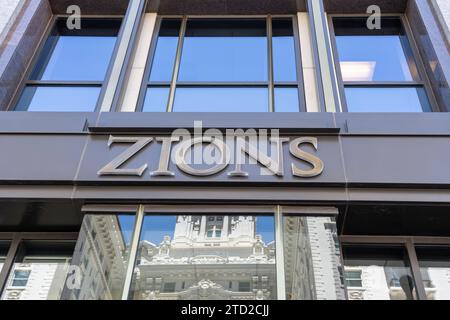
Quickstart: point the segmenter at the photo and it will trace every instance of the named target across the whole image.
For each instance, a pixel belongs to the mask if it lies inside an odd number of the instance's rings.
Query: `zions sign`
[[[227,177],[236,179],[248,177],[255,174],[282,177],[289,174],[297,178],[309,178],[316,177],[322,174],[325,168],[324,163],[316,153],[320,147],[318,138],[309,136],[280,137],[277,130],[269,130],[237,129],[222,131],[216,129],[200,130],[195,130],[192,135],[190,131],[183,129],[177,129],[169,136],[155,136],[135,135],[131,136],[115,135],[110,135],[107,143],[110,150],[119,144],[127,146],[122,152],[99,168],[97,174],[101,176],[130,176],[141,177],[147,174],[151,177],[173,177],[180,173],[195,177],[204,177],[217,175],[225,172]],[[151,163],[149,158],[139,162],[131,161],[150,148],[154,148],[152,158],[155,163]],[[249,170],[249,166],[258,167],[259,170]],[[154,152],[159,152],[156,162]],[[160,146],[153,147],[156,143]]]

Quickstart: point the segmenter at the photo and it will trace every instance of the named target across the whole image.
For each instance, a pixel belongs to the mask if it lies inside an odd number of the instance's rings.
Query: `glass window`
[[[179,37],[181,22],[179,19],[164,19],[161,23],[159,32],[150,75],[150,81],[163,81],[170,82],[172,78]]]
[[[205,299],[219,300],[240,299],[276,299],[275,245],[274,238],[274,219],[270,216],[224,216],[222,221],[217,219],[209,220],[207,216],[180,215],[176,216],[152,216],[145,217],[140,237],[139,249],[133,276],[130,298],[139,300],[168,299],[200,300]],[[220,239],[216,237],[210,238],[207,231],[210,226],[221,227]]]
[[[351,287],[362,288],[362,270],[358,269],[354,269],[348,268],[344,273],[345,283],[347,287]]]
[[[380,246],[344,246],[343,250],[348,299],[351,300],[411,300],[416,299],[415,287],[406,252],[403,247],[391,246],[382,247]]]
[[[339,60],[340,71],[344,84],[348,112],[425,112],[431,111],[430,104],[421,79],[411,46],[400,18],[383,18],[381,30],[369,30],[366,25],[366,18],[333,18],[336,37],[336,47]]]
[[[188,20],[184,40],[180,68],[179,81],[237,82],[242,81],[266,81],[268,76],[266,21],[262,19],[247,20],[239,19],[230,20],[226,19],[195,19]]]
[[[81,231],[74,251],[72,263],[75,273],[69,274],[67,278],[68,285],[64,288],[62,298],[72,300],[118,300],[122,298],[122,294],[132,234],[134,229],[135,215],[113,215],[86,215],[83,221]],[[92,290],[95,286],[96,290]]]
[[[404,87],[400,88],[384,87],[347,87],[345,91],[347,102],[347,108],[349,112],[413,112],[432,111],[428,101],[427,96],[423,87]]]
[[[101,88],[99,87],[84,87],[66,86],[62,87],[56,86],[27,86],[24,90],[20,99],[16,107],[16,111],[58,111],[62,112],[66,111],[75,112],[89,112],[94,110],[98,99]]]
[[[28,241],[21,244],[11,271],[9,277],[7,284],[2,294],[1,300],[59,300],[65,284],[65,277],[68,271],[74,247],[74,243],[70,242]]]
[[[275,112],[299,112],[299,97],[297,88],[282,88],[276,87],[274,93],[275,91]]]
[[[16,269],[14,271],[10,286],[13,287],[26,287],[28,282],[31,271],[32,270],[26,269]]]
[[[428,300],[450,300],[450,247],[438,246],[424,246],[422,247],[417,247],[416,250],[423,282]]]
[[[142,111],[159,112],[167,111],[174,112],[264,112],[273,111],[299,112],[299,99],[292,99],[298,89],[293,18],[273,19],[258,18],[250,19],[222,18],[218,19],[200,18],[184,19],[186,20],[164,18],[161,23],[143,104]],[[281,87],[278,100],[279,108],[274,107],[269,94],[275,86]],[[267,35],[270,28],[273,40],[270,48]],[[274,70],[273,79],[269,79],[272,64]],[[172,88],[172,78],[176,82]]]
[[[285,264],[286,298],[289,300],[345,300],[344,284],[342,280],[342,272],[340,247],[336,236],[337,232],[335,219],[330,217],[305,217],[285,216],[283,219],[284,252]]]
[[[80,30],[68,30],[65,19],[61,19],[56,22],[54,29],[47,39],[42,49],[24,90],[16,106],[15,111],[74,111],[89,112],[94,111],[114,50],[121,20],[84,19],[80,22],[82,26]]]
[[[147,88],[147,92],[145,98],[143,107],[143,111],[154,112],[166,112],[170,88],[168,87],[151,87]]]
[[[9,243],[5,241],[0,241],[0,272],[1,272],[8,253],[9,247]]]
[[[218,88],[205,87],[201,88],[177,88],[173,110],[175,112],[266,112],[268,109],[268,91],[264,88],[232,88],[220,87]]]
[[[296,57],[295,42],[293,30],[292,19],[272,19],[272,36],[274,80],[275,82],[284,81],[290,81],[297,82],[296,63]]]

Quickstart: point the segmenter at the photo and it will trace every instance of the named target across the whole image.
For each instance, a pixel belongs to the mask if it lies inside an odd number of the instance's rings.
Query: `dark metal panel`
[[[0,112],[0,133],[80,133],[84,131],[87,126],[88,121],[94,123],[95,121],[95,113],[61,112]]]
[[[399,137],[391,136],[387,137],[379,136],[342,136],[342,145],[348,184],[396,184],[401,185],[414,184],[434,186],[443,185],[450,185],[450,142],[450,137]]]
[[[72,181],[75,176],[85,143],[86,135],[31,135],[9,134],[7,135],[0,135],[0,150],[2,150],[2,155],[0,158],[0,181],[18,182],[31,181]]]
[[[344,223],[343,235],[385,236],[403,236],[411,235],[427,237],[450,237],[450,219],[448,203],[444,205],[439,205],[399,204],[372,203],[374,204],[349,205]]]
[[[76,201],[72,201],[68,199],[63,200],[45,199],[32,200],[24,199],[11,199],[0,199],[0,232],[78,232],[82,221],[81,206],[81,202]]]

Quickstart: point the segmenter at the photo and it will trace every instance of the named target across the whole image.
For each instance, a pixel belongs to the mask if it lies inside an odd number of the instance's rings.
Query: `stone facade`
[[[0,9],[0,39],[3,39],[3,34],[7,32],[7,31],[14,21],[14,19],[17,14],[20,10],[19,10],[23,2],[22,0],[1,0]]]
[[[450,1],[446,0],[436,0],[436,2],[438,5],[440,9],[446,23],[448,28],[450,28]]]

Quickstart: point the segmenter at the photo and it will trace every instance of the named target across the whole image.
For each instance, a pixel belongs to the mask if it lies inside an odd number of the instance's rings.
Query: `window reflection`
[[[407,81],[420,80],[410,44],[401,22],[400,18],[383,18],[382,22],[384,27],[380,30],[368,30],[366,24],[366,18],[335,18],[334,23],[337,49],[341,65],[341,69],[344,81]]]
[[[51,33],[47,39],[40,53],[23,91],[14,109],[16,111],[34,111],[93,112],[95,107],[113,55],[117,37],[121,23],[121,19],[94,19],[88,18],[81,21],[81,29],[68,30],[65,19],[58,19]]]
[[[188,21],[183,46],[180,68],[179,81],[266,81],[268,73],[266,23],[264,19],[245,20],[241,19],[214,19],[193,19]]]
[[[181,20],[175,19],[164,19],[161,23],[156,47],[153,59],[152,67],[150,75],[150,81],[163,81],[170,82],[172,78],[172,74],[174,66],[179,36],[179,32],[181,24]]]
[[[276,87],[274,92],[275,94],[275,112],[299,112],[299,103],[298,88],[282,88]]]
[[[406,54],[410,50],[403,45],[408,44],[407,40],[402,38],[406,36],[394,35],[365,36],[361,35],[359,36],[340,36],[336,37],[336,41],[341,63],[341,68],[344,81],[413,81],[413,76],[408,63],[410,58]]]
[[[297,81],[296,66],[296,56],[295,43],[293,31],[292,19],[272,19],[272,33],[273,57],[274,79],[276,82],[281,81]]]
[[[168,110],[172,112],[267,112],[271,111],[292,112],[299,112],[297,68],[296,67],[296,44],[292,17],[286,18],[250,18],[246,19],[232,18],[186,18],[180,19],[164,18],[161,23],[148,81],[141,111],[154,112],[163,112]],[[275,108],[269,98],[269,94],[276,87],[276,98],[279,106]],[[269,80],[269,69],[273,67],[273,82]],[[269,46],[268,33],[273,35]],[[173,78],[176,86],[171,88]],[[185,23],[187,28],[181,27]]]
[[[177,216],[146,216],[140,238],[139,250],[134,272],[130,298],[147,300],[172,299],[190,300],[203,299],[225,300],[232,299],[265,300],[263,299],[276,299],[275,245],[274,240],[274,217],[258,216],[203,216],[179,215]]]
[[[99,87],[85,87],[67,86],[63,87],[45,86],[27,86],[24,90],[15,110],[18,111],[43,111],[78,112],[90,112],[94,111],[99,95],[101,88]]]
[[[432,246],[424,246],[416,248],[417,257],[418,257],[421,274],[427,297],[430,300],[450,300],[450,247]]]
[[[68,275],[67,282],[63,294],[62,299],[78,300],[102,300],[121,299],[128,258],[130,243],[134,226],[135,217],[124,215],[86,215],[83,221],[80,233],[73,256],[72,265],[74,271]]]
[[[19,251],[2,294],[1,300],[59,300],[65,284],[65,279],[70,263],[73,250],[73,243],[33,242],[25,242],[20,245]]]
[[[175,96],[175,100],[173,110],[175,112],[268,112],[268,90],[265,88],[227,88],[221,87],[217,88],[207,87],[199,88],[177,88]]]
[[[283,226],[285,265],[286,289],[286,296],[288,300],[345,300],[344,285],[342,279],[341,254],[337,234],[335,219],[330,217],[296,217],[288,216],[283,218]]]
[[[166,112],[170,88],[168,87],[151,87],[146,89],[147,90],[142,111],[147,112]]]
[[[352,87],[347,87],[345,90],[347,101],[347,107],[349,112],[427,112],[432,111],[424,88],[418,87],[404,87],[400,88],[378,87],[366,87],[362,88]]]
[[[344,85],[347,104],[347,111],[352,112],[431,112],[430,102],[420,76],[411,45],[400,18],[386,17],[382,19],[383,28],[379,30],[371,30],[367,29],[365,18],[355,17],[347,18],[334,18],[333,22],[336,36],[336,46],[340,69]]]
[[[355,246],[344,246],[345,279],[347,290],[349,300],[411,300],[416,299],[416,293],[413,279],[404,248],[400,247],[377,247]]]
[[[79,30],[71,30],[67,29],[65,18],[57,21],[56,25],[52,33],[47,40],[32,73],[30,77],[31,80],[74,81],[103,81],[106,75],[107,70],[114,48],[118,31],[120,27],[120,20],[109,20],[87,19],[82,20],[82,28]]]

